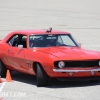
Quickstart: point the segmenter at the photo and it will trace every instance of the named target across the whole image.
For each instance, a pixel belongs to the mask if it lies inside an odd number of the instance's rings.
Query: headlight
[[[100,65],[100,60],[98,63],[99,67]]]
[[[58,67],[61,68],[65,67],[65,63],[62,61],[61,60],[58,64]]]

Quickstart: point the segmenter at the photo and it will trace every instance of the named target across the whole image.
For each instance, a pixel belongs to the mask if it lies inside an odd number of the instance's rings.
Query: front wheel
[[[43,69],[38,63],[37,65],[37,85],[38,87],[42,86],[46,86],[48,82],[48,77],[44,70]]]
[[[5,79],[6,75],[7,69],[2,61],[0,59],[0,73],[1,77],[4,77]]]

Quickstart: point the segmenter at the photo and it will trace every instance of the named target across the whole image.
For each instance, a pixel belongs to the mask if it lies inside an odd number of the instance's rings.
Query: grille
[[[100,66],[98,65],[99,61],[100,60],[94,60],[96,61],[91,60],[93,61],[64,61],[65,63],[65,67],[89,67]],[[58,68],[58,62],[60,61],[56,61],[55,63],[54,61],[54,66]]]

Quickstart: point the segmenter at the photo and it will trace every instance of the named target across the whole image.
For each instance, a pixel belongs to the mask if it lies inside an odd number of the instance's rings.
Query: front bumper
[[[73,78],[71,77],[76,78],[81,77],[79,78],[85,77],[83,78],[88,77],[93,77],[91,76],[97,77],[98,76],[99,78],[100,74],[100,68],[89,68],[83,69],[85,68],[80,69],[82,68],[78,69],[64,69],[54,68],[53,67],[52,72],[48,73],[48,77],[49,76],[52,78],[71,78],[69,77]]]
[[[91,69],[87,70],[72,70],[62,69],[58,69],[54,68],[53,71],[56,72],[74,72],[72,73],[77,72],[75,73],[80,72],[95,72],[100,71],[100,68]]]

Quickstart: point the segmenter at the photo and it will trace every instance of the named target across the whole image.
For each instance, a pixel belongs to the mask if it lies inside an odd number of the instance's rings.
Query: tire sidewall
[[[37,65],[37,86],[46,86],[48,81],[48,77],[43,68],[38,64]]]
[[[2,77],[6,77],[7,68],[5,66],[1,60],[0,61],[0,76]]]

